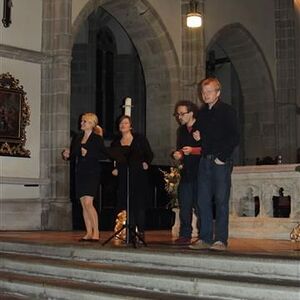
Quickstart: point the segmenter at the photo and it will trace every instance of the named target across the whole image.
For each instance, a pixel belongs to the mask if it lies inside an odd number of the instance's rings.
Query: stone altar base
[[[234,167],[232,177],[232,185],[230,198],[229,237],[234,238],[271,239],[278,240],[289,240],[291,231],[300,222],[300,165],[296,164],[245,166]],[[280,189],[283,189],[285,195],[290,197],[290,213],[289,217],[274,217],[273,200],[273,196],[278,197],[280,193]],[[180,224],[179,217],[179,209],[173,209],[176,215],[175,223],[172,229],[172,233],[174,237],[178,237]],[[198,219],[194,215],[193,222],[193,237],[198,237],[198,233],[196,224]]]
[[[231,216],[229,222],[229,237],[240,238],[267,239],[282,240],[289,240],[291,231],[299,223],[295,220],[291,220],[290,218],[278,218],[256,217],[237,217]]]
[[[299,171],[300,165],[296,164],[282,164],[278,165],[270,165],[234,167],[232,178],[232,186],[230,200],[230,237],[242,237],[268,239],[290,239],[290,233],[300,220],[300,173]],[[281,190],[290,200],[290,213],[287,217],[277,218],[274,209],[274,204],[273,197],[280,197]]]

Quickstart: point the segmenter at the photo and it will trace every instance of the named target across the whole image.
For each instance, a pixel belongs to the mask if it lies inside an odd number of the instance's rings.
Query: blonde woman
[[[82,115],[81,122],[81,133],[73,139],[70,149],[65,149],[62,154],[65,160],[72,159],[76,160],[76,168],[75,180],[76,198],[80,200],[82,206],[85,225],[86,229],[86,234],[79,241],[99,241],[98,217],[97,212],[93,204],[93,200],[97,193],[100,182],[100,160],[106,158],[107,154],[102,137],[102,129],[98,124],[98,119],[96,115],[92,113],[86,113]]]

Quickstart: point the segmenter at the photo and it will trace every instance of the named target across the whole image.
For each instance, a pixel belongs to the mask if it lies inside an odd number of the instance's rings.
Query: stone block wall
[[[230,215],[230,236],[234,237],[271,239],[290,239],[290,232],[299,221],[300,215],[300,178],[299,165],[292,164],[290,165],[271,165],[235,167],[232,176],[232,185],[230,203],[231,210]],[[278,197],[282,187],[286,196],[290,196],[290,213],[288,217],[277,217],[274,213],[274,204],[273,196]],[[258,203],[258,213],[255,217],[255,207]],[[258,201],[256,204],[254,198]]]
[[[299,54],[296,49],[296,22],[293,1],[289,1],[275,0],[275,19],[276,41],[275,39],[276,53],[277,87],[276,104],[277,136],[277,143],[278,154],[282,155],[284,161],[289,162],[296,162],[297,145],[297,81],[296,72],[297,60],[299,60]]]

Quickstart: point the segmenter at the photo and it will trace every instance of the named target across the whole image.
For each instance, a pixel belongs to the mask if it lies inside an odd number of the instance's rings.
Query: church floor
[[[103,247],[102,243],[108,239],[113,233],[108,231],[101,232],[100,241],[98,242],[81,242],[77,241],[82,237],[83,232],[77,231],[22,231],[0,231],[0,241],[9,241],[37,243],[54,245],[63,244],[97,248]],[[242,238],[236,239],[229,239],[229,245],[226,252],[220,252],[220,255],[256,255],[261,256],[261,255],[285,257],[300,259],[300,242],[294,242],[282,240],[243,239]],[[141,247],[140,250],[151,251],[167,251],[172,253],[183,252],[188,253],[186,252],[194,253],[198,251],[212,251],[210,250],[191,250],[186,246],[179,246],[174,243],[174,239],[171,234],[172,231],[162,230],[160,231],[146,231],[146,237],[147,247]],[[128,247],[132,247],[132,245],[125,245],[122,241],[114,239],[104,246],[108,248]]]

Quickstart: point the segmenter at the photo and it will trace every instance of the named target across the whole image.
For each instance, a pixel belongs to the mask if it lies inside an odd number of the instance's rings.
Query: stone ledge
[[[50,184],[50,179],[48,178],[35,178],[17,177],[1,177],[0,175],[0,184],[4,184],[23,185],[46,185]]]
[[[237,166],[233,168],[233,174],[253,173],[260,173],[289,172],[300,172],[300,164],[279,164],[277,165],[263,165],[243,166]]]
[[[1,57],[5,57],[10,59],[28,61],[26,62],[38,63],[40,64],[51,60],[51,56],[43,52],[36,51],[28,49],[15,47],[13,46],[6,45],[0,44],[0,55]]]

